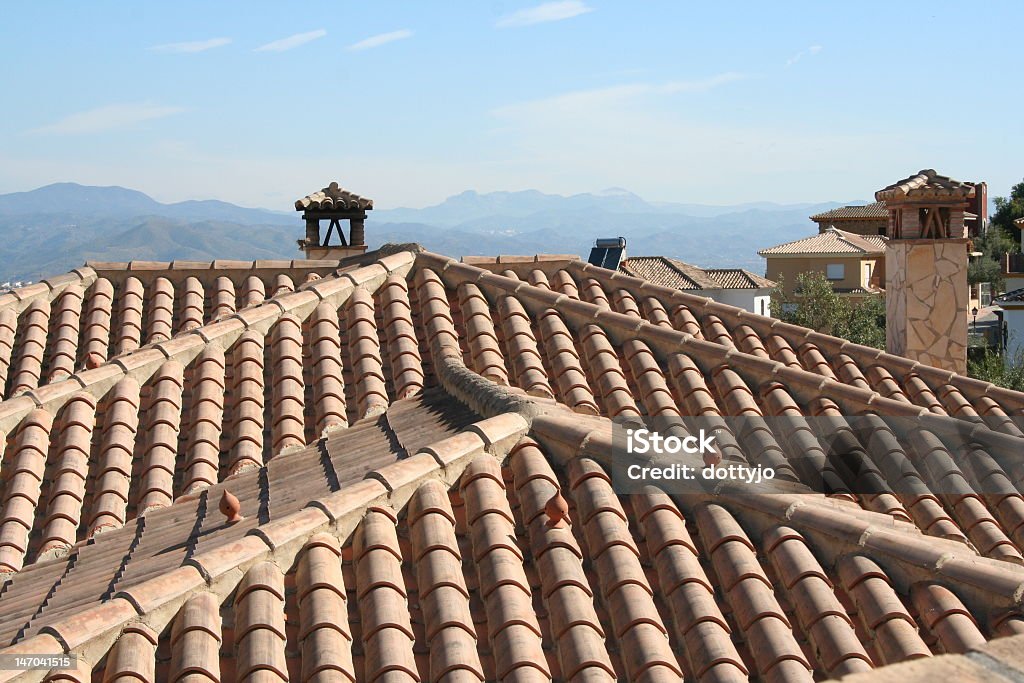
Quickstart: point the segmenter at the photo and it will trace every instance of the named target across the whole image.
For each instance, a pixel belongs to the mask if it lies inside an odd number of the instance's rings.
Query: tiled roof
[[[866,205],[844,206],[810,216],[810,220],[822,223],[839,220],[887,220],[888,214],[884,201],[877,201]]]
[[[510,260],[498,272],[413,249],[390,249],[337,264],[327,272],[240,270],[80,270],[0,296],[0,359],[6,381],[0,428],[8,437],[1,465],[0,561],[6,569],[0,593],[0,654],[70,652],[79,656],[73,671],[22,673],[22,680],[343,680],[366,681],[593,680],[808,681],[859,673],[887,676],[886,664],[979,649],[968,661],[999,679],[1001,663],[1021,668],[1020,655],[994,638],[1024,633],[1024,502],[1017,472],[987,454],[988,443],[1024,444],[1024,435],[1009,418],[1024,413],[1024,395],[580,261]],[[826,468],[831,494],[813,493],[786,449],[814,454],[820,446],[811,430],[781,431],[770,422],[737,436],[737,456],[777,467],[777,480],[740,491],[734,483],[670,497],[655,487],[633,496],[614,494],[609,475],[613,454],[610,417],[648,416],[819,416],[834,425],[828,436],[863,445],[854,469]],[[843,415],[934,416],[909,436],[878,425],[854,430]],[[950,452],[927,425],[952,420],[973,435],[971,458]],[[233,508],[224,490],[238,498],[241,521],[229,522]]]
[[[995,298],[995,303],[1018,302],[1024,302],[1024,288],[1019,288],[1005,293]]]
[[[917,173],[894,183],[876,192],[874,197],[879,201],[883,201],[904,198],[911,196],[937,198],[969,198],[975,196],[975,183],[963,182],[939,174],[933,169],[923,169]]]
[[[722,287],[729,289],[753,289],[774,287],[776,283],[764,277],[740,268],[710,268],[704,270],[708,275],[720,283]]]
[[[629,257],[619,265],[620,272],[647,280],[657,285],[681,290],[748,289],[774,286],[773,282],[743,269],[705,269],[675,259],[662,256]]]
[[[647,280],[658,285],[682,290],[703,289],[716,289],[721,288],[721,284],[709,275],[701,268],[678,260],[660,256],[628,258],[620,265],[619,270],[624,273]]]
[[[337,182],[332,182],[328,187],[299,199],[295,203],[295,210],[302,211],[309,209],[320,210],[369,210],[373,208],[373,200],[358,195],[340,187]]]
[[[830,228],[823,232],[809,237],[760,250],[758,254],[763,256],[784,255],[812,255],[857,254],[873,255],[884,253],[887,237],[878,235],[858,235],[834,228]]]

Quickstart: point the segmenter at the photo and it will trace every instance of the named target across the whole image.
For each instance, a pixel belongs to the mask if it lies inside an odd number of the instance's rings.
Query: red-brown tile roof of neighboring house
[[[887,219],[888,213],[884,202],[878,201],[864,205],[844,206],[810,216],[810,220],[821,223],[827,223],[838,220],[872,220]]]
[[[858,235],[834,228],[830,228],[823,232],[809,237],[760,250],[758,254],[764,256],[787,255],[817,255],[850,254],[877,255],[884,253],[887,240],[886,236],[866,235]]]
[[[642,257],[631,257],[622,262],[619,267],[620,272],[647,280],[655,284],[681,290],[752,289],[775,286],[773,282],[743,269],[735,268],[702,268],[671,258],[660,256],[646,256]]]
[[[764,277],[741,268],[709,268],[704,271],[714,279],[720,283],[723,288],[730,289],[757,289],[774,287],[776,283]]]
[[[373,209],[373,201],[340,187],[337,182],[332,182],[328,187],[299,199],[295,203],[295,209],[301,211],[309,209],[329,211],[333,210],[337,211],[368,210]]]
[[[72,671],[22,673],[24,680],[112,680],[130,674],[154,680],[739,680],[794,681],[868,673],[886,681],[889,664],[947,653],[984,652],[967,658],[998,679],[998,662],[1021,668],[1021,646],[1000,648],[1000,637],[1024,633],[1024,502],[1016,469],[988,454],[991,443],[1020,449],[1024,395],[620,273],[566,260],[479,266],[404,247],[373,252],[307,280],[309,271],[178,273],[171,269],[107,276],[89,268],[0,296],[0,363],[5,379],[0,428],[7,436],[0,493],[0,654],[70,652],[79,656]],[[757,428],[722,439],[730,455],[777,468],[777,480],[749,488],[727,483],[672,496],[653,486],[634,496],[614,493],[611,418],[749,416]],[[853,424],[847,416],[864,414],[921,418],[911,435],[877,420]],[[855,469],[827,463],[819,438],[848,444]],[[972,457],[951,450],[943,440],[948,425],[971,430]],[[830,494],[813,493],[801,463],[819,456]],[[217,508],[226,490],[239,499],[237,522]],[[812,416],[831,421],[827,436],[799,421]],[[932,676],[969,665],[938,657]],[[790,416],[790,430],[766,419]]]

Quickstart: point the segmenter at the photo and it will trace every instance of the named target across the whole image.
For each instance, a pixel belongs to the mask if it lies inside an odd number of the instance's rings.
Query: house
[[[889,227],[889,212],[884,201],[876,201],[862,205],[849,205],[812,215],[810,219],[818,224],[819,232],[824,232],[830,228],[836,228],[845,232],[865,236],[886,235]],[[987,227],[988,215],[987,184],[983,182],[971,183],[976,192],[969,200],[963,216],[969,237],[976,237]]]
[[[1003,271],[1006,292],[994,299],[994,303],[1003,310],[1002,317],[1004,328],[1005,357],[1008,363],[1014,363],[1023,357],[1024,351],[1024,254],[1004,254]],[[1024,219],[1018,219],[1017,225],[1024,225]]]
[[[766,278],[781,283],[786,297],[793,297],[799,294],[795,289],[798,275],[802,273],[821,272],[832,284],[837,293],[858,300],[870,294],[877,293],[885,281],[885,265],[884,256],[887,239],[884,235],[860,235],[833,228],[828,228],[823,232],[809,237],[760,250],[758,254],[766,259]]]
[[[877,201],[869,204],[844,206],[810,216],[810,219],[818,224],[819,232],[823,233],[831,228],[835,228],[851,234],[870,236],[885,235],[888,223],[888,213],[883,202]]]
[[[703,296],[761,315],[770,315],[770,294],[775,282],[740,268],[718,268],[706,269],[683,262],[679,260],[661,256],[629,257],[619,264],[618,270],[623,273],[646,280],[659,285]]]
[[[678,289],[559,255],[458,261],[411,244],[366,249],[363,222],[373,202],[333,185],[297,200],[307,227],[300,260],[93,263],[0,296],[0,430],[7,435],[0,500],[0,656],[73,655],[66,664],[0,674],[5,679],[66,681],[455,681],[726,681],[1017,680],[1024,656],[1024,499],[1016,486],[1024,395],[926,364],[911,345],[910,357],[870,349]],[[672,461],[714,475],[670,496],[671,481],[649,482],[632,495],[618,494],[621,425],[658,415],[680,431],[701,418],[716,426],[721,451]],[[770,467],[774,477],[753,485],[717,473]],[[321,239],[321,221],[329,221],[344,240]],[[894,289],[919,276],[911,262]]]

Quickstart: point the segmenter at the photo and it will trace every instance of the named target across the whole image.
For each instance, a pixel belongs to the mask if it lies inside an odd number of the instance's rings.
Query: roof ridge
[[[430,252],[424,252],[419,258],[435,261],[442,272],[471,270],[476,278],[460,277],[460,281],[475,280],[478,285],[497,287],[534,301],[534,308],[554,308],[568,314],[567,308],[576,308],[576,314],[567,317],[578,318],[580,314],[598,324],[603,321],[618,330],[614,336],[640,339],[663,351],[667,343],[682,352],[685,346],[699,358],[702,354],[695,350],[700,347],[720,357],[720,362],[735,363],[738,359],[748,369],[758,368],[759,372],[772,378],[784,377],[789,381],[813,387],[817,390],[830,389],[830,394],[845,403],[852,399],[864,407],[882,404],[901,414],[919,415],[928,412],[926,408],[889,399],[873,391],[843,384],[835,380],[827,380],[806,370],[788,367],[777,361],[766,360],[716,341],[696,340],[690,335],[676,330],[661,328],[606,308],[587,302],[568,298],[564,295],[518,280],[479,269]],[[738,308],[674,290],[668,290],[673,297],[681,296],[699,300],[701,308],[712,308],[730,315],[758,318]],[[639,280],[630,276],[586,264],[581,266],[571,264],[568,270],[603,271],[595,274],[613,282],[619,280]],[[641,288],[664,289],[641,281]]]

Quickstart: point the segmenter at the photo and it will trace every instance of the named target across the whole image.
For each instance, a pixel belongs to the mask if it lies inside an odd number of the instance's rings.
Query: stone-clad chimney
[[[296,201],[295,210],[303,212],[302,216],[306,224],[306,237],[297,242],[308,259],[339,259],[363,253],[367,248],[365,240],[364,223],[367,211],[373,209],[373,201],[341,188],[337,182],[332,182],[329,186]],[[349,222],[349,235],[346,239],[342,225],[343,220]],[[328,220],[326,232],[321,239],[320,223]],[[332,236],[336,231],[337,237],[336,244],[330,245]]]
[[[957,181],[927,169],[876,192],[876,200],[885,202],[889,215],[885,263],[886,273],[887,351],[930,365],[965,374],[967,356],[968,242],[963,213],[975,194],[975,184]]]

